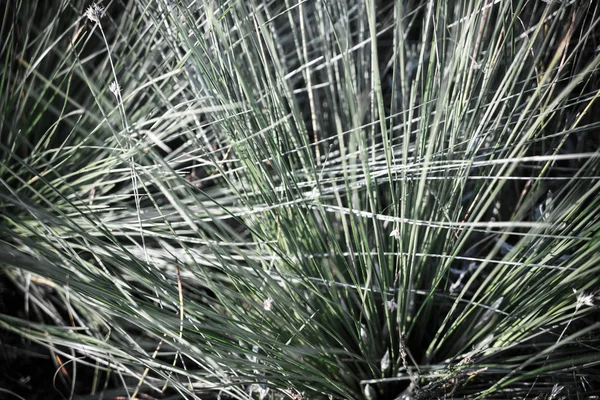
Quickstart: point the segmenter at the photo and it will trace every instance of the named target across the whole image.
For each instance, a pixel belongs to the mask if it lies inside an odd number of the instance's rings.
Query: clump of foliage
[[[43,356],[52,369],[53,395],[86,398],[291,399],[573,398],[588,396],[600,388],[600,348],[597,298],[600,279],[600,214],[599,3],[587,1],[395,1],[358,0],[338,1],[130,0],[91,4],[86,1],[23,1],[5,2],[1,34],[3,67],[0,71],[0,271],[5,294],[0,326],[9,362]],[[0,392],[24,396],[26,384],[8,370]]]

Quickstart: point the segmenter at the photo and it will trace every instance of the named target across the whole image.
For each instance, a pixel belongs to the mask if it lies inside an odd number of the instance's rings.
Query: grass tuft
[[[35,385],[63,398],[309,399],[586,398],[600,392],[599,288],[600,242],[599,31],[600,13],[597,2],[571,1],[306,1],[161,0],[40,2],[19,0],[2,6],[0,88],[0,286],[0,326],[7,364],[25,366],[5,371],[0,392],[33,399]],[[46,383],[36,374],[28,389],[22,371],[34,368],[37,357],[51,373]]]

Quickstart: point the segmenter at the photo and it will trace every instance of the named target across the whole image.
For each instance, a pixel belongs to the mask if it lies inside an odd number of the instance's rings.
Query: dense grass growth
[[[3,290],[0,315],[5,377],[0,383],[0,395],[31,398],[44,389],[46,398],[300,399],[585,398],[600,391],[600,317],[596,306],[600,279],[600,51],[600,10],[596,1],[270,0],[113,0],[97,6],[80,0],[50,2],[17,0],[2,3],[0,94],[0,284]],[[51,372],[28,383],[22,371],[43,367]]]

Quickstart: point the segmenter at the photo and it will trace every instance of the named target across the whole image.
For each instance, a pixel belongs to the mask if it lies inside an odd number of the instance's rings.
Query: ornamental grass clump
[[[586,398],[600,391],[599,289],[600,285],[600,105],[600,8],[591,1],[322,1],[131,0],[97,3],[77,0],[65,2],[21,1],[5,4],[1,34],[3,67],[0,72],[0,337],[3,342],[0,393],[16,398],[357,399],[523,399]]]

